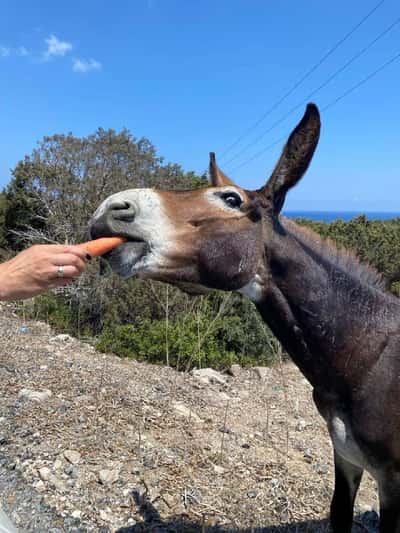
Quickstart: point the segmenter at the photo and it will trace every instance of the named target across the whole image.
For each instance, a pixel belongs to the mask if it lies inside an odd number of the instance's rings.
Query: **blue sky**
[[[70,131],[76,135],[87,135],[98,127],[127,128],[137,137],[148,137],[166,161],[179,162],[186,170],[205,171],[211,149],[220,155],[295,84],[338,41],[349,31],[377,4],[379,0],[321,2],[317,0],[248,1],[242,0],[161,0],[58,2],[43,0],[39,2],[3,0],[0,24],[0,184],[4,186],[10,178],[10,170],[43,136]],[[302,182],[288,197],[287,209],[400,211],[400,59],[322,114],[323,127],[320,144],[310,169]],[[244,166],[245,160],[290,132],[302,115],[303,104],[230,164],[223,165],[240,150],[270,128],[400,16],[400,8],[397,0],[386,0],[356,32],[349,38],[256,128],[220,160],[220,166],[243,187],[259,187],[268,176],[280,152],[282,142]],[[400,22],[391,31],[312,98],[321,109],[400,52]]]

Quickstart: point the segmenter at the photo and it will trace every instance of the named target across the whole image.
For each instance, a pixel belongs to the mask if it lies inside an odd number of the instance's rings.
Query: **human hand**
[[[88,257],[84,251],[79,246],[69,245],[35,245],[17,254],[10,260],[0,264],[0,300],[24,299],[34,296],[52,288],[61,287],[69,284],[84,271]]]

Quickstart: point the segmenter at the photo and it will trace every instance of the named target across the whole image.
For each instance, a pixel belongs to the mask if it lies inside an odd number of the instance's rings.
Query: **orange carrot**
[[[120,245],[127,241],[122,237],[105,237],[89,241],[78,245],[84,250],[84,252],[94,257],[100,256],[110,251]]]

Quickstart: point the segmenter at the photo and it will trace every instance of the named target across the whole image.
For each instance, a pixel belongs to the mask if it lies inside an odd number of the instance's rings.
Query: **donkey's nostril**
[[[109,210],[113,219],[127,222],[131,222],[135,219],[136,211],[135,206],[131,202],[127,201],[116,201],[109,206]]]

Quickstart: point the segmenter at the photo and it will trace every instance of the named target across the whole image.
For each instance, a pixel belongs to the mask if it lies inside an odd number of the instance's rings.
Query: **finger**
[[[86,261],[80,257],[71,253],[66,253],[62,254],[58,254],[51,258],[51,262],[56,266],[73,266],[77,268],[82,272],[86,267]]]
[[[69,279],[78,277],[82,274],[82,270],[79,268],[73,265],[62,265],[58,266],[54,266],[53,276],[52,274],[51,278],[54,279]],[[62,266],[62,271],[61,269]]]
[[[35,248],[46,248],[49,253],[54,254],[72,254],[79,257],[83,260],[86,260],[86,252],[78,245],[59,245],[55,244],[53,245],[36,245]]]
[[[75,245],[71,245],[66,247],[65,253],[71,253],[79,257],[85,261],[88,259],[88,255],[86,251],[81,247],[83,246]]]

